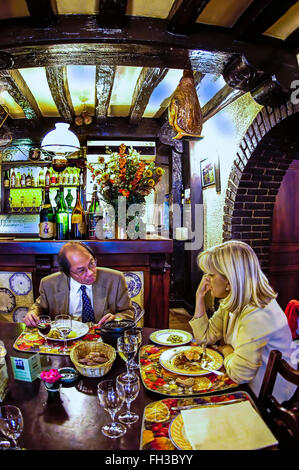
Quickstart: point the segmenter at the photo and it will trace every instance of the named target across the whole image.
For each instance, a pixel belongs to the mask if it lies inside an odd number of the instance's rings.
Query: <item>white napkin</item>
[[[194,450],[245,450],[258,449],[277,444],[276,439],[249,401],[244,401],[239,403],[214,407],[213,406],[181,411],[184,424],[184,430],[187,438]]]

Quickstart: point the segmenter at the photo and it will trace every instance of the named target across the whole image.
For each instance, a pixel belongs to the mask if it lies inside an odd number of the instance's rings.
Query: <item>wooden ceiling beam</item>
[[[203,123],[205,122],[237,99],[245,93],[244,91],[231,88],[227,85],[226,85],[216,93],[202,108]]]
[[[97,17],[98,26],[102,28],[113,29],[123,28],[126,23],[126,18],[127,0],[100,0],[99,11]]]
[[[288,11],[298,0],[254,0],[236,22],[233,29],[239,37],[250,37],[248,38],[256,37],[264,32]]]
[[[167,19],[168,23],[167,30],[172,33],[182,33],[187,31],[196,21],[199,15],[210,1],[211,0],[175,0],[172,6]]]
[[[62,66],[58,67],[46,67],[46,74],[49,87],[54,101],[57,107],[58,111],[62,118],[68,122],[72,122],[75,116],[68,84],[67,73],[66,67]]]
[[[294,49],[298,54],[299,48],[299,28],[298,28],[286,38],[285,42],[286,46],[290,49]]]
[[[111,95],[114,82],[116,67],[114,66],[96,66],[96,101],[95,112],[97,120],[106,119],[107,117],[110,100]]]
[[[27,119],[34,119],[42,117],[41,112],[35,99],[27,85],[22,76],[18,70],[12,70],[8,71],[0,71],[0,83],[22,109]]]
[[[56,16],[53,11],[52,7],[51,0],[26,0],[26,4],[33,24],[36,27],[42,27],[40,28],[52,26],[56,23]]]
[[[154,68],[144,67],[141,71],[136,83],[135,88],[133,94],[131,106],[130,111],[130,118],[131,122],[135,122],[139,121],[142,117],[150,98],[150,97],[154,90],[168,72],[168,68]]]

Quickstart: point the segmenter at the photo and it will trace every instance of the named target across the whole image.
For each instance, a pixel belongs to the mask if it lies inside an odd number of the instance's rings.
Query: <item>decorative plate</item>
[[[140,313],[142,309],[141,310],[141,306],[137,303],[133,301],[132,302],[132,306],[134,310],[135,318],[137,318],[137,317]]]
[[[16,306],[16,300],[14,295],[9,289],[5,288],[0,288],[0,313],[4,313],[4,314],[12,312],[12,311]]]
[[[150,338],[154,343],[165,346],[173,346],[184,345],[188,343],[192,340],[192,334],[188,332],[182,330],[176,329],[163,329],[165,330],[160,330],[153,332],[150,336]]]
[[[13,292],[17,295],[26,295],[31,291],[32,287],[32,283],[30,277],[25,273],[17,272],[19,273],[14,273],[9,279],[10,288],[11,288]]]
[[[204,370],[199,368],[193,371],[189,370],[185,370],[176,366],[174,362],[178,355],[186,351],[190,351],[190,350],[202,353],[202,347],[198,346],[181,346],[183,347],[172,348],[167,350],[162,353],[159,359],[161,364],[165,369],[178,375],[193,376],[191,377],[205,375],[212,373],[210,371]],[[207,348],[206,351],[208,358],[208,362],[207,364],[210,370],[216,370],[220,369],[223,363],[223,358],[221,354],[214,350]]]
[[[28,307],[19,307],[15,309],[13,313],[13,321],[16,322],[23,322],[23,320],[27,313],[29,309]]]
[[[86,323],[84,323],[77,321],[73,320],[72,323],[72,328],[71,332],[75,332],[77,336],[73,336],[69,338],[66,338],[66,341],[73,341],[78,339],[84,336],[88,333],[89,329],[89,328]],[[43,335],[40,331],[39,333],[40,335],[45,338],[45,337],[49,340],[51,340],[59,342],[64,342],[64,338],[52,338],[49,336]],[[54,325],[51,331],[55,330],[55,326]]]
[[[129,297],[131,298],[137,296],[141,290],[142,286],[142,282],[138,275],[135,274],[135,273],[129,272],[128,273],[124,273],[128,289]]]
[[[177,449],[181,450],[193,450],[192,447],[185,434],[184,428],[184,424],[183,419],[181,413],[174,418],[169,427],[169,436],[171,440]]]

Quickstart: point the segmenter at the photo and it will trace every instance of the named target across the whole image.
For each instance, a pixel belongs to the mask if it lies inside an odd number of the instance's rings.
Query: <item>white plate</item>
[[[150,339],[155,343],[161,345],[169,346],[173,346],[184,345],[188,343],[192,340],[192,334],[188,332],[182,330],[174,329],[166,329],[162,330],[159,330],[154,332],[150,335]],[[168,337],[171,335],[177,335],[181,337],[183,341],[175,342],[168,341]]]
[[[83,323],[78,321],[72,320],[72,331],[74,331],[77,333],[76,337],[70,338],[66,338],[66,341],[71,341],[76,340],[82,337],[88,333],[89,329],[89,328],[86,323]],[[40,331],[39,333],[41,336],[50,340],[61,342],[65,341],[63,340],[65,339],[58,339],[52,338],[42,334]],[[55,326],[53,326],[53,331],[55,328]]]
[[[189,372],[175,366],[174,364],[174,360],[177,355],[185,351],[191,350],[196,350],[202,354],[202,347],[198,346],[183,346],[169,349],[163,352],[160,356],[159,360],[161,365],[167,370],[176,374],[181,375],[194,377],[199,376],[210,374],[212,372],[205,370],[201,369],[196,371],[189,371]],[[212,371],[220,369],[223,363],[223,358],[221,354],[216,351],[206,347],[206,353],[208,357],[208,366]]]

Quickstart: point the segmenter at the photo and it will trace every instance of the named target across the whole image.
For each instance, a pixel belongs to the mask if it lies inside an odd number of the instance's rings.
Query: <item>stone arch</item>
[[[259,258],[262,267],[265,272],[269,270],[270,249],[272,230],[272,216],[275,199],[282,180],[290,164],[299,155],[298,118],[299,105],[294,105],[290,102],[275,108],[263,108],[246,132],[236,156],[230,174],[226,194],[224,212],[223,237],[224,241],[231,239],[237,239],[245,241],[253,247]]]

